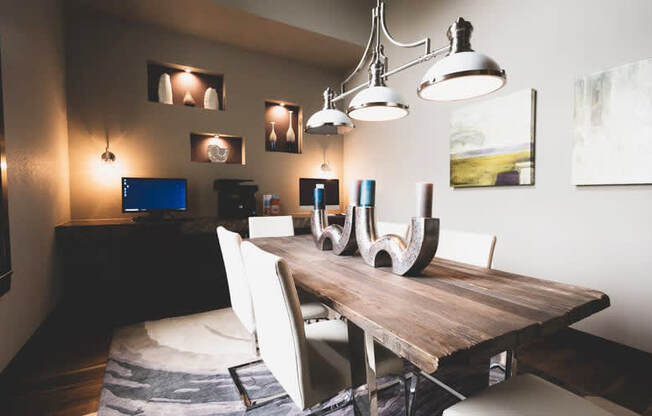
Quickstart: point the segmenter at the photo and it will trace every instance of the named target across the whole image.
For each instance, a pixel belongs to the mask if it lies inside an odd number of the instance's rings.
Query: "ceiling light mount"
[[[354,93],[358,93],[351,101],[347,110],[349,116],[356,119],[371,121],[383,121],[401,118],[408,114],[408,106],[399,93],[386,85],[385,81],[391,76],[404,70],[432,59],[441,58],[427,71],[417,89],[418,95],[423,99],[435,101],[451,101],[476,97],[490,93],[504,86],[506,79],[505,71],[492,59],[476,52],[471,47],[470,40],[473,29],[471,23],[460,17],[447,29],[449,44],[431,51],[431,40],[427,37],[411,43],[403,43],[392,37],[386,25],[385,4],[382,0],[377,0],[376,7],[372,8],[371,31],[364,52],[355,69],[341,82],[339,95],[335,96],[329,87],[324,93],[325,107],[310,118],[306,131],[315,134],[343,134],[332,129],[321,128],[342,121],[341,116],[345,114],[335,108],[335,103]],[[394,46],[402,48],[423,47],[423,53],[413,60],[390,70],[381,40],[381,34]],[[368,61],[369,78],[367,82],[348,89],[347,85]],[[310,121],[319,114],[315,124],[315,128],[311,128]],[[330,109],[331,113],[323,113]]]

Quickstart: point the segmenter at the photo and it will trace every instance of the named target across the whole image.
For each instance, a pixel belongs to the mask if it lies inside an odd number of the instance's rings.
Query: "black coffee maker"
[[[218,179],[214,181],[214,188],[217,192],[218,204],[218,209],[217,216],[221,219],[228,219],[247,218],[250,216],[256,216],[256,201],[255,194],[258,190],[258,186],[253,184],[246,184],[253,181],[249,179]]]

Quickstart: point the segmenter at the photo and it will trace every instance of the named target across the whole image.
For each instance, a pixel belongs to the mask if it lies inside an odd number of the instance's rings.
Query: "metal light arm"
[[[367,61],[375,38],[376,42],[372,56],[376,59],[380,59],[380,34],[381,30],[384,35],[393,45],[403,48],[410,48],[423,46],[424,50],[423,54],[411,61],[397,67],[391,70],[386,69],[380,76],[384,80],[391,76],[404,70],[449,52],[451,48],[450,44],[431,51],[431,40],[427,37],[411,43],[404,43],[397,40],[392,37],[386,25],[385,12],[385,4],[380,0],[378,0],[377,6],[372,9],[372,22],[370,35],[366,45],[365,50],[357,66],[344,80],[340,86],[340,94],[332,97],[331,102],[336,102],[342,100],[351,94],[369,86],[369,81],[346,90],[346,85],[364,66]]]
[[[340,94],[345,94],[345,84],[351,80],[362,68],[367,61],[367,57],[373,43],[375,37],[377,21],[377,15],[378,11],[377,8],[372,8],[372,18],[370,35],[366,45],[365,50],[358,64],[354,70],[342,81],[340,90]]]

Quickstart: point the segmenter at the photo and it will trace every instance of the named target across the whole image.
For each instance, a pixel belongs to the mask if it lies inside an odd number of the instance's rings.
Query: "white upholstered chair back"
[[[257,319],[257,330],[260,354],[268,368],[295,403],[304,409],[311,394],[308,352],[304,329],[304,325],[297,293],[292,274],[284,260],[260,249],[250,242],[243,242],[242,252],[251,287],[255,312]]]
[[[405,223],[396,223],[392,222],[376,221],[376,227],[377,235],[380,236],[391,234],[397,235],[404,239],[407,243],[409,236],[410,228],[409,224]]]
[[[439,241],[436,256],[437,257],[488,268],[492,268],[493,257],[496,240],[496,236],[469,232],[440,229]]]
[[[225,228],[221,226],[217,228],[217,234],[226,272],[232,308],[235,314],[249,333],[253,334],[256,330],[256,324],[250,289],[242,256],[241,249],[242,240],[239,234],[229,231]]]
[[[248,217],[249,233],[249,238],[274,237],[279,237],[294,236],[294,230],[292,216],[264,216],[260,217]]]

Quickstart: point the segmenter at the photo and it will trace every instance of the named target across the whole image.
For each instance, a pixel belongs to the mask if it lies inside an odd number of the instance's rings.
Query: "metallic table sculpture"
[[[355,253],[357,246],[355,231],[355,206],[351,205],[347,206],[344,228],[336,224],[328,225],[327,214],[325,209],[324,190],[323,185],[317,185],[314,191],[314,208],[311,218],[311,230],[315,243],[320,250],[332,250],[335,255],[351,255]],[[358,198],[352,199],[353,202]]]
[[[418,273],[431,262],[437,250],[439,233],[439,219],[431,218],[432,213],[433,185],[428,183],[417,183],[417,216],[411,219],[409,241],[405,241],[401,236],[390,234],[379,237],[376,232],[375,206],[375,181],[367,180],[361,182],[360,201],[360,207],[356,207],[356,237],[360,254],[366,263],[374,267],[391,266],[393,273],[401,275],[413,275]]]
[[[413,275],[418,273],[431,262],[437,250],[439,233],[439,219],[422,217],[412,217],[410,227],[410,238],[407,242],[397,235],[392,234],[376,236],[374,207],[356,207],[356,237],[360,254],[367,264],[376,267],[391,266],[393,273],[400,275]]]
[[[365,180],[355,182],[349,194],[352,204],[347,206],[344,228],[337,225],[327,225],[327,218],[324,204],[323,187],[317,186],[314,191],[315,208],[311,218],[311,230],[316,246],[322,250],[331,250],[338,255],[354,254],[357,249],[366,263],[374,267],[391,266],[393,273],[401,275],[416,275],[431,262],[437,250],[439,234],[439,219],[431,217],[432,213],[433,185],[428,183],[417,183],[417,216],[411,219],[409,241],[404,240],[401,236],[391,234],[378,236],[376,231],[375,210],[375,180]]]

